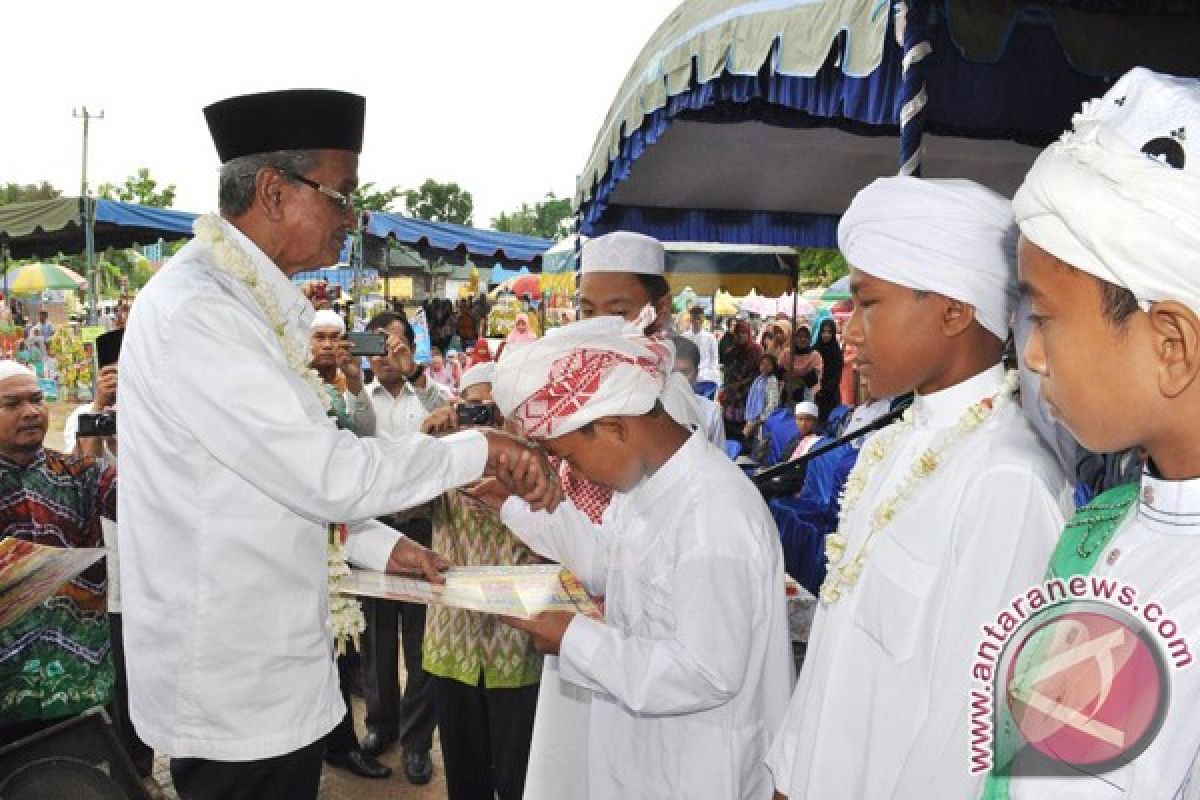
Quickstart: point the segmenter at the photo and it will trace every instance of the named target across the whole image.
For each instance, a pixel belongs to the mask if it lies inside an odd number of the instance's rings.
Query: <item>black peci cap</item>
[[[332,149],[361,153],[365,114],[365,97],[340,91],[313,89],[293,89],[227,98],[206,107],[204,114],[222,164],[243,156],[285,150]]]

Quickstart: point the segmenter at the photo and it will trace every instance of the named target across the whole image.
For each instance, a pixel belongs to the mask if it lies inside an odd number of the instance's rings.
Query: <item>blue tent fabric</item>
[[[826,574],[825,537],[812,522],[806,519],[797,510],[798,501],[793,498],[774,498],[767,503],[779,531],[784,560],[785,571],[810,593],[817,595]]]
[[[96,205],[96,222],[113,224],[120,226],[156,230],[165,235],[192,235],[194,222],[198,214],[171,209],[157,208],[105,199],[99,199]]]
[[[498,258],[532,264],[540,262],[540,256],[554,245],[553,241],[539,238],[479,229],[451,223],[433,222],[406,217],[402,215],[382,212],[370,212],[367,228],[368,235],[383,238],[391,237],[402,243],[449,251],[463,251],[472,256],[485,259]]]

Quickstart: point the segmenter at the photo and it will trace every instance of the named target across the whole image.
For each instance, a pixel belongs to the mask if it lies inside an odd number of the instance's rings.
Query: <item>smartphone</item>
[[[351,354],[358,356],[380,356],[387,355],[387,334],[374,332],[349,332],[347,337],[351,343]]]
[[[100,335],[96,338],[94,347],[97,373],[105,366],[114,365],[118,363],[124,333],[124,329],[117,329]]]

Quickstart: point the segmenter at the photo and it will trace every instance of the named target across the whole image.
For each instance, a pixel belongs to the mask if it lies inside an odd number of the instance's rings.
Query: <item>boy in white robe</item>
[[[916,392],[914,404],[902,422],[871,435],[847,483],[839,531],[827,538],[828,569],[802,675],[767,762],[780,797],[814,800],[965,798],[977,794],[983,777],[970,775],[967,703],[971,686],[970,665],[982,628],[1011,597],[1039,579],[1071,498],[1058,464],[1027,423],[1014,398],[1016,373],[1006,374],[1000,362],[1016,298],[1013,221],[1009,201],[972,182],[889,178],[876,181],[858,194],[839,224],[839,244],[851,267],[855,310],[845,329],[846,341],[858,348],[858,369],[874,398]]]
[[[1194,761],[1200,746],[1200,674],[1193,662],[1200,622],[1200,360],[1200,81],[1161,75],[1139,68],[1121,78],[1103,98],[1086,104],[1069,132],[1040,156],[1013,201],[1022,236],[1019,270],[1022,290],[1032,301],[1033,332],[1025,350],[1026,364],[1041,377],[1043,397],[1084,446],[1099,454],[1143,447],[1150,461],[1140,482],[1104,492],[1068,526],[1051,563],[1051,574],[1115,581],[1137,591],[1124,610],[1134,614],[1162,654],[1164,675],[1137,675],[1138,686],[1169,690],[1161,727],[1140,754],[1111,770],[1067,769],[1068,777],[1036,776],[1003,765],[987,784],[988,798],[1179,798],[1200,796]],[[1124,665],[1117,659],[1093,713],[1124,732],[1133,704],[1113,708]],[[1072,672],[1051,697],[1067,704],[1089,671]]]
[[[543,614],[532,622],[509,621],[531,632],[544,650],[558,654],[560,679],[586,691],[591,701],[586,726],[571,733],[587,744],[586,773],[568,776],[576,789],[568,796],[594,800],[650,798],[770,798],[771,782],[763,763],[772,730],[779,721],[791,687],[792,672],[783,589],[784,577],[778,531],[760,495],[721,451],[708,443],[702,431],[688,431],[665,411],[660,400],[674,356],[668,343],[639,336],[594,335],[585,324],[506,354],[497,367],[493,397],[506,418],[590,480],[617,493],[610,521],[578,536],[551,515],[536,515],[536,524],[516,532],[532,549],[573,569],[592,593],[606,596],[604,622],[566,613]],[[521,486],[529,461],[514,466],[508,485]]]

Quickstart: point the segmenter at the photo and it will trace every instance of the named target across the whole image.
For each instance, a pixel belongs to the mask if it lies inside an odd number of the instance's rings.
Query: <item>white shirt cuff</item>
[[[441,438],[440,441],[447,445],[451,451],[450,476],[453,486],[462,486],[482,478],[487,465],[488,455],[488,446],[486,437],[480,431],[460,431]]]
[[[501,521],[508,527],[513,527],[513,523],[518,521],[531,512],[528,503],[522,498],[512,494],[503,504],[500,510]]]
[[[603,688],[592,679],[588,668],[592,663],[596,654],[605,644],[607,625],[578,613],[568,627],[560,644],[559,661],[560,677],[578,686],[596,691],[603,691]]]

